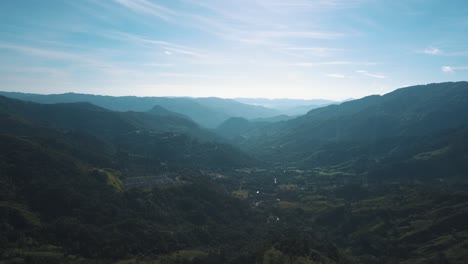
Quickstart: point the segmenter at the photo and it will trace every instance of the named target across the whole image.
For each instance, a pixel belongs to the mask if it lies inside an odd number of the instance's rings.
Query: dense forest
[[[314,109],[303,115],[277,117],[282,113],[273,109],[245,104],[231,100],[174,98],[101,97],[90,95],[40,95],[5,93],[0,98],[0,263],[344,263],[468,263],[468,115],[468,82],[453,82],[406,87],[381,96],[372,96]]]

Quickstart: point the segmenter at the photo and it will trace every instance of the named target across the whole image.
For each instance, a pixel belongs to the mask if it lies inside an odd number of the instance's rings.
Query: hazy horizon
[[[25,92],[14,90],[0,90],[0,92],[15,93],[33,94],[40,95],[50,95],[73,94],[78,94],[98,96],[125,97],[155,97],[178,98],[218,98],[222,99],[243,100],[243,99],[250,100],[294,100],[301,101],[299,100],[308,101],[312,101],[314,100],[319,101],[323,100],[324,101],[343,102],[347,101],[360,99],[364,97],[375,95],[383,95],[394,91],[399,89],[422,85],[428,85],[434,83],[420,83],[422,84],[417,84],[403,87],[399,87],[392,89],[387,92],[378,94],[376,93],[372,94],[368,94],[358,97],[350,97],[341,99],[321,98],[302,98],[280,97],[231,97],[209,96],[200,96],[178,95],[174,96],[170,95],[135,95],[129,94],[115,95],[111,94],[89,93],[84,93],[72,91],[68,91],[53,93],[30,92]],[[468,82],[468,81],[464,80],[458,82]]]
[[[421,84],[466,80],[468,70],[468,37],[465,33],[468,26],[466,15],[468,1],[409,1],[395,3],[386,1],[365,0],[277,1],[198,1],[190,0],[166,1],[134,0],[96,1],[18,1],[0,2],[0,90],[30,93],[53,94],[70,92],[117,96],[142,96],[316,99],[341,100],[391,92],[398,88]]]
[[[256,97],[230,97],[208,96],[197,96],[179,95],[181,96],[161,95],[156,96],[148,95],[133,95],[129,94],[117,95],[108,94],[90,93],[83,93],[71,91],[67,91],[54,93],[28,92],[25,92],[14,90],[0,90],[0,92],[13,93],[19,93],[39,95],[50,95],[73,94],[78,94],[98,96],[125,97],[155,97],[178,98],[211,98],[230,99],[234,100],[239,99],[249,99],[256,100],[254,99],[265,100],[302,100],[306,101],[313,100],[336,101],[342,101],[358,99],[359,98],[346,98],[342,100],[336,100],[325,98],[288,98],[284,97],[280,98]]]

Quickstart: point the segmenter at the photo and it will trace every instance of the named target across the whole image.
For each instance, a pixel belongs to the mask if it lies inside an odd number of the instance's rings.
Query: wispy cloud
[[[167,55],[173,55],[180,54],[198,58],[202,58],[207,57],[207,54],[200,50],[195,48],[190,47],[186,45],[176,43],[162,40],[149,38],[144,36],[117,31],[113,31],[109,32],[101,33],[100,36],[124,42],[129,42],[144,46],[150,49],[156,47],[160,48],[163,53]]]
[[[305,30],[303,31],[275,30],[277,31],[257,31],[250,34],[254,35],[260,38],[292,38],[313,39],[333,39],[342,38],[345,34],[341,33],[333,32]]]
[[[176,14],[174,11],[161,5],[145,0],[113,0],[123,6],[135,12],[140,13],[156,16],[157,17],[167,21],[171,21]]]
[[[153,74],[156,76],[172,78],[182,78],[203,79],[221,79],[219,80],[228,79],[237,79],[246,78],[238,74],[207,74],[195,73],[189,72],[191,73],[183,72],[160,72]]]
[[[133,77],[138,76],[142,74],[136,69],[123,67],[118,63],[116,63],[109,59],[103,58],[97,54],[93,54],[80,52],[55,50],[46,48],[34,47],[3,42],[0,42],[0,49],[10,50],[27,56],[33,58],[35,57],[53,61],[60,61],[64,62],[69,70],[79,68],[94,71],[108,76]]]
[[[349,65],[353,63],[349,61],[326,61],[324,62],[301,62],[289,63],[285,64],[288,66],[307,67],[312,67],[328,65]]]
[[[325,74],[325,76],[333,78],[346,78],[347,76],[343,74],[336,73],[333,73],[329,74]]]
[[[468,70],[468,67],[462,66],[455,67],[453,66],[442,66],[441,69],[442,72],[449,73],[454,73],[459,70]]]
[[[314,55],[321,56],[329,55],[331,53],[339,51],[343,51],[343,49],[332,48],[326,47],[313,47],[295,46],[287,46],[289,47],[284,47],[284,50],[293,51],[304,52],[309,53],[313,53]]]
[[[416,51],[416,53],[419,53],[434,56],[444,56],[453,57],[468,56],[468,51],[458,50],[451,48],[443,48],[445,49],[440,48],[432,47],[433,46],[425,48],[426,49]]]
[[[355,72],[364,76],[375,78],[382,79],[387,78],[387,76],[381,73],[371,73],[365,70],[358,70]]]
[[[22,72],[39,73],[43,74],[44,73],[56,75],[65,75],[65,71],[61,70],[63,69],[59,69],[48,67],[16,67],[8,66],[10,67],[0,66],[0,71]]]
[[[0,49],[5,49],[21,53],[23,53],[35,56],[42,57],[49,59],[64,60],[70,60],[77,61],[85,63],[94,63],[95,60],[88,58],[84,56],[69,52],[33,47],[28,46],[24,45],[20,45],[12,43],[0,42]]]
[[[186,23],[184,26],[193,27],[225,39],[251,45],[258,45],[273,48],[290,44],[291,40],[326,40],[341,39],[349,35],[344,32],[339,32],[322,29],[321,25],[317,21],[312,27],[294,15],[303,8],[299,8],[292,12],[288,12],[288,16],[276,16],[276,11],[283,9],[285,5],[283,1],[272,2],[268,1],[245,1],[233,4],[224,2],[189,0],[182,1],[196,7],[204,9],[207,12],[203,15],[188,13],[178,13]],[[314,6],[319,7],[323,7],[326,2],[336,2],[327,0],[328,1],[318,1]],[[310,4],[313,1],[297,1],[289,6],[306,4],[306,2]]]
[[[328,9],[339,9],[352,8],[360,5],[364,1],[348,0],[316,0],[312,1],[308,0],[291,0],[287,1],[275,0],[257,0],[262,6],[272,9],[276,9],[279,11],[286,9],[295,9],[305,11],[309,11],[322,12]]]
[[[175,65],[176,64],[166,63],[156,63],[150,62],[152,63],[146,63],[142,64],[143,66],[156,67],[174,67]]]
[[[432,55],[439,55],[443,52],[439,49],[434,47],[429,47],[423,50],[424,55],[425,54]]]
[[[318,62],[295,62],[283,64],[287,66],[307,67],[327,66],[328,65],[332,66],[343,65],[359,65],[364,66],[377,65],[378,63],[373,62],[369,62],[349,61],[322,61]]]
[[[272,26],[260,26],[257,24],[243,23],[239,23],[235,20],[230,20],[215,18],[197,17],[192,25],[198,29],[207,32],[216,36],[227,40],[246,44],[254,46],[265,46],[271,48],[276,48],[291,45],[291,41],[304,40],[331,40],[342,39],[348,36],[348,34],[341,32],[323,30],[306,28],[285,28],[281,24],[276,27]]]
[[[441,69],[442,72],[450,73],[454,72],[454,68],[449,66],[442,66]]]

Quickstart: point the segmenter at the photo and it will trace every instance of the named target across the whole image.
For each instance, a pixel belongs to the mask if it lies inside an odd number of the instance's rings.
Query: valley
[[[207,129],[187,116],[154,104],[148,111],[116,111],[86,102],[62,102],[43,104],[0,96],[0,229],[1,263],[370,263],[466,263],[468,244],[468,179],[468,119],[464,114],[468,108],[468,82],[456,82],[425,85],[403,88],[382,96],[373,96],[316,109],[296,118],[269,122],[250,120],[245,116],[235,118],[227,116],[217,129]]]

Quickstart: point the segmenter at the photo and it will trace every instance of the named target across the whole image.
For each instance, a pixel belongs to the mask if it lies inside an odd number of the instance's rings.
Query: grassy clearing
[[[245,200],[246,199],[249,197],[249,191],[247,190],[236,190],[238,191],[233,191],[231,194],[235,197],[239,199]]]
[[[116,192],[123,192],[124,190],[124,186],[120,180],[118,176],[116,171],[107,169],[98,169],[99,172],[103,174],[106,178],[106,181],[107,185],[111,186]]]
[[[298,188],[297,184],[282,184],[278,186],[280,187],[279,188],[282,190],[288,190],[286,191],[296,190]]]
[[[29,224],[37,227],[41,226],[41,222],[38,216],[35,214],[31,212],[24,206],[20,204],[11,202],[0,202],[0,208],[4,208],[12,211],[17,213]]]
[[[286,208],[294,208],[298,207],[298,203],[294,202],[286,201],[280,201],[279,203],[278,201],[278,206],[281,208],[285,209]]]
[[[447,147],[446,147],[439,149],[433,151],[420,153],[414,156],[413,159],[418,160],[430,160],[436,158],[445,154],[451,149],[448,145]]]

